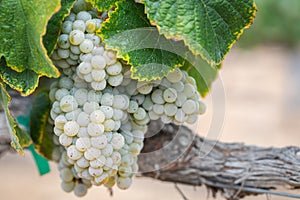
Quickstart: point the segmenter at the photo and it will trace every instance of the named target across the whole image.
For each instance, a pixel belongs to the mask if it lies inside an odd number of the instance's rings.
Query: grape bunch
[[[140,82],[131,78],[130,67],[117,58],[116,52],[106,49],[100,38],[96,33],[101,27],[103,21],[107,16],[107,12],[100,13],[83,0],[78,0],[74,5],[69,16],[64,20],[56,47],[51,57],[52,61],[61,70],[62,76],[53,82],[50,88],[49,97],[52,103],[49,121],[53,128],[53,139],[55,146],[53,153],[53,160],[57,161],[62,181],[61,188],[67,192],[73,192],[77,196],[84,196],[92,185],[98,186],[103,185],[111,189],[115,184],[121,189],[126,189],[130,187],[133,175],[138,171],[137,157],[140,153],[143,147],[144,136],[147,131],[147,124],[152,120],[160,119],[165,123],[174,123],[178,124],[193,123],[197,120],[197,116],[205,112],[205,105],[200,99],[195,80],[184,71],[176,68],[161,80],[145,81]]]
[[[205,105],[201,100],[196,85],[196,81],[184,71],[177,68],[167,74],[168,75],[161,80],[157,80],[148,82],[145,81],[139,82],[130,78],[130,70],[126,80],[121,85],[125,87],[120,89],[123,90],[131,97],[131,109],[135,110],[139,105],[138,113],[133,116],[143,115],[145,115],[144,121],[149,122],[149,120],[156,120],[161,119],[165,123],[174,123],[180,125],[185,122],[191,124],[195,123],[199,114],[203,114],[205,111]],[[129,113],[136,113],[133,111],[129,110]]]
[[[117,61],[115,53],[111,51],[105,51],[103,47],[95,47],[91,54],[86,54],[84,61],[80,63],[76,71],[77,76],[86,82],[90,84],[90,85],[94,90],[99,91],[106,89],[107,84],[114,87],[120,85],[123,80],[123,76],[121,72],[122,70],[122,64]]]

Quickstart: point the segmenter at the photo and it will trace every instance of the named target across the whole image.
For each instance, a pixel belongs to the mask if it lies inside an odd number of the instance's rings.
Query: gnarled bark
[[[195,134],[190,130],[183,126],[177,126],[173,124],[164,125],[159,121],[155,121],[150,123],[143,150],[139,157],[140,176],[143,176],[170,182],[187,184],[195,186],[204,185],[213,191],[213,195],[219,192],[227,199],[236,200],[248,195],[254,195],[262,193],[264,191],[250,190],[252,188],[269,190],[273,190],[280,186],[287,186],[292,189],[300,188],[300,148],[296,147],[274,148],[265,148],[253,146],[249,146],[239,143],[224,143],[217,141],[207,140]],[[30,98],[25,98],[13,93],[13,101],[11,107],[14,115],[18,115],[25,114],[28,106],[30,102]],[[0,155],[4,152],[10,149],[9,144],[10,142],[3,112],[0,112]]]
[[[220,191],[225,198],[232,200],[239,199],[245,196],[259,194],[254,192],[249,192],[249,188],[260,189],[273,190],[280,186],[287,186],[294,189],[300,187],[300,147],[272,148],[265,148],[254,146],[247,146],[241,143],[223,143],[211,140],[207,140],[195,134],[190,130],[183,126],[180,127],[173,124],[166,125],[158,131],[161,123],[157,121],[150,124],[148,135],[151,135],[154,129],[157,134],[145,140],[145,144],[143,152],[139,158],[139,164],[142,176],[150,177],[164,181],[187,184],[196,186],[201,185],[205,185],[213,191],[213,194]],[[248,188],[245,192],[244,188]]]

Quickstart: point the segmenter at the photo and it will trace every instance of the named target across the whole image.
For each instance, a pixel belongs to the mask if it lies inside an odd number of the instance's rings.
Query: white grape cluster
[[[129,96],[120,93],[117,88],[106,87],[103,91],[97,91],[87,88],[76,88],[72,79],[65,76],[52,84],[49,95],[51,101],[53,102],[50,114],[54,125],[54,131],[59,145],[64,147],[64,153],[67,157],[68,165],[63,165],[59,170],[73,170],[76,175],[73,176],[84,180],[90,184],[98,186],[104,184],[108,187],[112,187],[116,181],[119,188],[126,189],[130,186],[133,173],[138,171],[137,160],[137,155],[141,152],[145,131],[146,133],[146,126],[133,125],[135,124],[129,117],[127,110],[129,106]],[[77,183],[82,182],[75,179],[71,179]],[[63,185],[69,185],[72,183],[63,183]],[[63,182],[67,181],[62,178]]]
[[[156,120],[161,119],[165,123],[174,123],[180,125],[184,123],[192,124],[196,122],[199,114],[203,114],[206,108],[204,103],[201,101],[199,92],[197,90],[196,81],[184,71],[177,68],[167,74],[168,75],[161,80],[157,80],[148,82],[145,81],[139,82],[130,78],[130,70],[128,69],[124,76],[124,80],[121,85],[120,91],[121,90],[128,94],[131,98],[128,111],[138,124],[146,124],[151,120]]]
[[[61,186],[64,191],[69,192],[74,191],[76,196],[84,196],[92,185],[103,185],[111,189],[115,184],[122,189],[126,189],[130,187],[134,173],[138,172],[137,158],[143,147],[144,136],[147,131],[147,124],[152,120],[160,119],[166,123],[172,122],[177,124],[194,123],[198,114],[202,114],[205,108],[196,89],[196,81],[184,71],[177,68],[161,80],[156,80],[148,82],[144,81],[140,82],[131,78],[130,67],[122,63],[116,56],[116,52],[105,49],[96,31],[101,27],[102,21],[107,15],[99,13],[83,0],[78,0],[74,5],[70,14],[62,24],[62,32],[59,37],[56,47],[51,57],[54,64],[61,69],[62,76],[51,85],[49,95],[52,105],[50,113],[50,121],[53,126],[53,139],[56,146],[53,152],[53,159],[58,162],[62,182]]]
[[[201,101],[199,92],[197,90],[196,82],[193,77],[189,76],[186,72],[177,68],[168,74],[162,81],[158,88],[155,88],[151,94],[151,99],[153,103],[152,109],[149,110],[149,116],[151,120],[157,120],[159,117],[164,123],[168,123],[172,122],[179,125],[185,122],[191,124],[196,122],[199,114],[203,114],[206,108],[204,103]]]
[[[111,86],[115,87],[121,84],[123,80],[122,69],[122,65],[119,61],[118,63],[115,52],[111,51],[107,51],[102,47],[96,47],[92,50],[91,54],[86,54],[83,60],[79,65],[76,71],[78,77],[90,84],[91,88],[97,91],[105,90],[107,84]]]
[[[98,18],[99,13],[94,9],[88,10],[80,10],[82,9],[91,8],[83,1],[78,1],[75,5],[75,10],[73,7],[73,12],[66,18],[62,25],[62,32],[58,39],[57,46],[52,55],[51,58],[57,67],[61,68],[63,74],[70,75],[74,74],[75,70],[78,77],[86,82],[95,90],[99,91],[106,88],[107,83],[112,86],[116,86],[121,84],[123,77],[121,73],[122,67],[121,63],[117,61],[115,52],[108,50],[104,50],[100,37],[95,33],[100,28],[103,21],[102,18],[106,16],[105,13]]]
[[[73,74],[78,64],[84,60],[87,54],[91,54],[94,47],[101,47],[101,41],[100,36],[96,35],[96,31],[100,29],[104,18],[106,17],[105,13],[100,14],[96,9],[92,8],[90,4],[85,2],[84,0],[78,0],[75,4],[69,16],[67,16],[62,24],[61,29],[61,34],[59,35],[56,47],[51,56],[52,61],[57,67],[61,68],[61,70],[64,74],[69,75]]]
[[[58,146],[60,145],[57,137],[54,136],[54,142],[57,146],[53,149],[52,158],[54,161],[58,162],[59,175],[62,181],[61,184],[61,188],[66,192],[70,192],[74,191],[74,194],[79,197],[83,196],[87,193],[88,187],[89,189],[92,185],[90,181],[90,180],[78,177],[77,173],[76,173],[74,168],[71,163],[72,161],[68,158],[67,153],[67,152],[62,146]]]

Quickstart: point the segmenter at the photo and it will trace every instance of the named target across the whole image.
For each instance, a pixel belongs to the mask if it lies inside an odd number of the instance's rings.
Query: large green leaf
[[[41,37],[46,31],[46,25],[52,14],[60,8],[60,0],[38,0],[40,1],[32,0],[2,0],[0,4],[0,57],[4,56],[7,62],[7,65],[17,72],[21,72],[27,69],[33,71],[39,75],[51,77],[58,77],[59,73],[58,69],[54,67],[50,59],[49,59],[43,46]]]
[[[119,0],[88,0],[86,1],[92,3],[94,7],[101,11],[107,11],[113,7]]]
[[[11,145],[19,154],[23,154],[23,148],[29,146],[31,143],[31,139],[27,133],[20,128],[11,114],[9,109],[9,105],[11,101],[11,98],[7,92],[5,86],[1,81],[0,84],[0,104],[3,109],[5,114],[8,127],[11,138]]]
[[[60,32],[62,22],[65,17],[69,14],[72,7],[75,2],[75,0],[61,0],[61,7],[59,11],[52,16],[47,25],[46,33],[43,37],[43,43],[47,51],[48,55],[52,55],[51,54],[54,49],[57,42],[58,37]]]
[[[52,131],[50,131],[49,126],[48,120],[50,113],[51,104],[48,95],[48,91],[41,91],[36,96],[35,95],[32,103],[32,107],[30,115],[30,134],[33,141],[37,150],[48,159],[51,159],[52,153],[53,148],[54,148]]]
[[[39,76],[34,72],[31,70],[26,69],[22,72],[17,72],[8,67],[7,66],[5,59],[2,57],[0,60],[0,78],[13,89],[19,91],[22,95],[26,96],[33,92],[36,88],[38,85],[39,80]]]
[[[160,43],[155,38],[145,40],[144,36],[144,32],[140,32],[140,28],[150,27],[150,24],[144,12],[144,8],[141,4],[137,4],[132,1],[126,1],[125,0],[117,2],[117,8],[109,16],[109,20],[104,23],[99,33],[103,40],[107,48],[118,50],[118,57],[127,61],[132,66],[133,78],[141,80],[151,80],[161,78],[175,67],[183,65],[184,59],[178,55],[160,48],[153,47],[153,44]]]
[[[175,0],[138,0],[145,5],[145,10],[152,24],[157,26],[160,32],[168,38],[172,38],[178,40],[183,40],[195,54],[199,54],[209,63],[214,65],[220,63],[233,44],[242,33],[244,28],[251,25],[255,16],[256,8],[253,0],[200,0],[202,1],[188,0],[183,1]]]
[[[146,49],[141,49],[132,51],[129,53],[130,59],[130,61],[133,66],[131,69],[132,73],[132,78],[142,80],[154,80],[165,76],[173,69],[177,66],[181,66],[184,61],[183,60],[183,59],[175,54],[169,52],[165,50],[152,49],[148,48]],[[146,55],[149,57],[144,57],[142,56]]]

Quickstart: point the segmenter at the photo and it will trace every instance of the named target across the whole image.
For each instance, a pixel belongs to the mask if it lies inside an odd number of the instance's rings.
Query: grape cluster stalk
[[[147,124],[152,120],[161,119],[162,122],[179,124],[188,123],[196,123],[198,115],[205,113],[205,105],[201,100],[197,89],[195,80],[184,71],[178,68],[174,69],[165,77],[160,80],[146,81],[138,81],[131,78],[130,67],[117,57],[116,52],[105,48],[100,37],[95,33],[101,29],[103,21],[107,18],[107,12],[100,13],[88,3],[83,0],[78,0],[74,5],[69,16],[63,21],[60,35],[56,47],[51,56],[53,63],[60,69],[62,76],[53,82],[50,88],[49,97],[52,103],[49,121],[53,128],[53,139],[55,146],[52,157],[57,162],[62,182],[61,186],[64,191],[69,192],[73,191],[76,196],[84,196],[92,185],[98,186],[103,185],[109,189],[116,185],[121,189],[126,189],[130,187],[134,174],[138,172],[137,158],[143,146],[144,135],[147,130]]]

